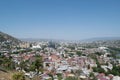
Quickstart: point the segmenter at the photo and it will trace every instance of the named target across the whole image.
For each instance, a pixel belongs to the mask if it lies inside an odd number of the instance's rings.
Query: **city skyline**
[[[14,1],[6,0],[1,0],[0,3],[0,30],[13,36],[19,38],[33,38],[52,39],[58,39],[73,40],[77,40],[90,38],[99,37],[120,37],[120,31],[119,33],[120,27],[120,4],[119,6],[120,1],[118,0],[112,1],[114,0],[99,0],[101,1],[95,0],[84,0],[86,1],[78,0],[75,1],[71,0],[30,0],[32,1],[26,0],[12,0]]]

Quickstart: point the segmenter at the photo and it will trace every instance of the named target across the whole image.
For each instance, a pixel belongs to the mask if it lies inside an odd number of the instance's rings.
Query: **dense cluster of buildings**
[[[26,42],[19,44],[20,49],[15,48],[11,50],[12,54],[9,54],[9,52],[4,52],[4,55],[7,57],[11,56],[13,61],[14,62],[18,65],[23,61],[27,61],[31,62],[26,64],[29,65],[26,67],[29,67],[30,63],[34,62],[37,54],[37,56],[42,56],[43,72],[39,72],[39,74],[38,75],[36,71],[27,71],[23,69],[21,70],[19,66],[16,66],[15,67],[16,70],[24,72],[25,75],[30,78],[34,78],[36,75],[40,76],[40,80],[48,80],[52,77],[49,75],[52,75],[54,80],[59,80],[59,78],[58,74],[60,74],[62,78],[61,79],[61,80],[65,80],[68,77],[77,77],[78,79],[79,80],[93,80],[93,77],[89,76],[93,73],[95,78],[98,80],[120,80],[120,77],[112,74],[107,75],[104,73],[102,73],[94,72],[93,67],[97,67],[98,66],[95,60],[95,59],[92,58],[92,55],[97,55],[96,57],[99,62],[100,63],[102,68],[107,72],[109,68],[111,71],[113,67],[113,64],[110,62],[118,62],[118,66],[120,63],[118,58],[117,61],[108,55],[112,54],[107,50],[109,48],[105,47],[90,48],[82,47],[80,46],[75,43],[59,42],[47,42],[41,41],[43,42],[34,42],[30,43]],[[99,54],[94,54],[96,53],[101,53]],[[18,52],[17,54],[14,52]],[[106,64],[107,62],[107,66]]]

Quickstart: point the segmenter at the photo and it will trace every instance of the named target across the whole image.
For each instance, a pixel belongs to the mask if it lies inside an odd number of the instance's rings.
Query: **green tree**
[[[93,67],[93,72],[104,73],[105,73],[105,70],[103,68],[99,67]]]
[[[15,64],[12,60],[12,58],[8,57],[10,58],[8,58],[4,56],[0,56],[0,66],[4,68],[9,70],[13,70],[15,68]]]
[[[109,72],[114,75],[116,76],[120,76],[120,66],[113,65],[113,69],[110,71]]]
[[[75,53],[79,56],[83,55],[82,54],[82,52],[78,51]]]
[[[24,68],[28,66],[27,65],[25,61],[21,61],[23,62],[20,62],[19,67],[20,65],[21,70],[24,69],[26,69]]]
[[[62,80],[63,76],[62,78],[62,74],[59,73],[57,74],[58,80]]]
[[[25,77],[23,73],[22,72],[19,72],[14,74],[13,73],[12,80],[25,80]]]
[[[32,63],[29,67],[29,71],[35,71],[35,65],[33,64]]]
[[[90,80],[97,80],[97,79],[92,71],[89,75]]]
[[[37,57],[36,58],[36,59],[34,63],[35,70],[36,68],[39,73],[39,71],[43,72],[43,61],[41,56]]]

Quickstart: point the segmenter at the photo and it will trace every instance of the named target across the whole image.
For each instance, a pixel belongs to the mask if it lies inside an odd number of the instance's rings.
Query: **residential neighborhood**
[[[118,80],[120,79],[120,75],[119,71],[117,72],[113,72],[120,69],[120,58],[118,57],[114,57],[113,54],[114,49],[113,49],[108,46],[107,47],[99,45],[91,47],[88,47],[88,45],[84,45],[85,43],[72,42],[56,41],[41,41],[37,42],[23,42],[18,45],[10,50],[8,51],[4,46],[4,49],[1,48],[0,52],[1,52],[0,56],[1,64],[1,70],[6,70],[16,71],[22,73],[25,78],[25,79],[29,80],[34,79],[39,80],[67,80],[67,78],[75,78],[75,80]],[[7,62],[5,64],[4,61],[2,59],[3,57]],[[2,78],[0,77],[1,80],[6,80],[8,79]],[[116,49],[120,50],[116,46]],[[7,61],[9,58],[11,61]]]

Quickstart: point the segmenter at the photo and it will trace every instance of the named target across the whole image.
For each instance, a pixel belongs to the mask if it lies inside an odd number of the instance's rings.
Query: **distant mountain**
[[[6,41],[16,44],[22,41],[20,41],[20,40],[13,37],[7,34],[0,31],[0,42],[6,42]]]
[[[33,42],[44,41],[48,41],[48,39],[44,39],[34,38],[21,38],[20,40],[29,42]]]
[[[97,37],[95,38],[91,38],[83,40],[81,41],[87,41],[91,42],[92,41],[101,41],[114,40],[120,40],[120,37]]]
[[[35,42],[40,41],[72,41],[76,42],[74,41],[86,42],[90,42],[97,41],[101,41],[114,40],[120,40],[120,37],[98,37],[94,38],[90,38],[81,40],[69,40],[55,39],[47,39],[33,38],[22,38],[19,40],[25,41],[34,42],[37,41]]]
[[[40,38],[42,39],[38,38],[22,38],[19,40],[31,42],[44,41],[65,41],[65,40],[53,39],[44,39]]]

